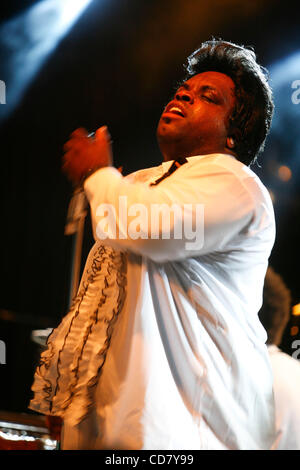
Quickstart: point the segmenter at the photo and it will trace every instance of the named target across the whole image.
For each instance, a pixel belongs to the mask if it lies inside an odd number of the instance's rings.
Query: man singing
[[[63,417],[62,449],[270,449],[274,440],[274,418],[271,371],[265,342],[266,334],[257,314],[261,306],[264,279],[275,236],[274,215],[269,193],[249,167],[262,150],[270,127],[273,111],[272,94],[262,67],[258,65],[253,50],[224,41],[213,40],[206,42],[188,58],[187,76],[162,114],[157,129],[157,136],[164,162],[160,166],[139,171],[124,178],[113,166],[110,139],[106,127],[100,128],[92,139],[81,129],[74,132],[65,147],[64,170],[75,185],[82,185],[90,205],[95,242],[88,257],[77,295],[69,312],[48,339],[48,346],[36,371],[30,407],[38,412]],[[173,209],[169,222],[153,216],[153,211],[162,208]]]

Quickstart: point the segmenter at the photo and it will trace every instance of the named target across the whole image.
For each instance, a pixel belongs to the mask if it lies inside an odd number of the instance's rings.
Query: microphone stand
[[[73,246],[73,251],[71,269],[70,289],[69,296],[69,306],[71,306],[72,300],[76,296],[79,285],[81,261],[83,239],[84,233],[85,219],[87,215],[87,205],[88,205],[83,188],[80,187],[75,189],[69,205],[64,233],[67,235],[74,235]]]
[[[84,192],[83,188],[76,188],[70,201],[68,209],[64,233],[66,235],[74,235],[72,253],[69,298],[68,307],[70,307],[73,299],[77,292],[79,284],[81,263],[82,245],[83,243],[85,220],[87,213],[87,208],[88,204]],[[32,331],[31,336],[33,341],[43,347],[45,347],[47,339],[52,331],[52,328]]]

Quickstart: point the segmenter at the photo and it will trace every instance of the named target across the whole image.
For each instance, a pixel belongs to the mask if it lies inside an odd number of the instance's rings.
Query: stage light
[[[25,12],[2,25],[0,29],[0,43],[3,50],[6,55],[1,65],[7,76],[0,79],[5,82],[6,88],[6,104],[0,107],[0,117],[7,117],[21,99],[26,89],[42,66],[45,61],[54,50],[92,0],[41,0]]]
[[[298,335],[299,331],[299,327],[297,326],[292,326],[290,330],[290,335],[292,336],[294,336]]]
[[[279,179],[280,179],[284,182],[288,182],[291,178],[292,177],[292,173],[289,167],[283,165],[278,168],[278,175]]]
[[[300,305],[299,303],[295,305],[294,305],[292,309],[292,315],[296,316],[300,316]]]
[[[274,95],[275,109],[274,117],[271,130],[271,135],[275,136],[282,144],[282,148],[286,148],[282,157],[282,161],[286,164],[289,159],[292,162],[288,165],[293,170],[292,164],[298,167],[299,163],[300,149],[300,135],[299,131],[300,113],[300,50],[269,66],[270,76],[270,80]]]

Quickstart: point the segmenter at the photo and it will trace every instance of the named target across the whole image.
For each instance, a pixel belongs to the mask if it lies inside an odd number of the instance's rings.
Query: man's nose
[[[179,101],[185,101],[190,103],[191,105],[193,102],[193,97],[191,93],[187,90],[180,90],[175,94],[175,98]]]

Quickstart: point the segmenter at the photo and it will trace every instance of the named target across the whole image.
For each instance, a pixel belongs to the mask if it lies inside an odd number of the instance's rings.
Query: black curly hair
[[[235,149],[238,159],[246,165],[253,163],[264,148],[266,138],[270,129],[274,108],[272,91],[268,83],[268,74],[266,69],[257,63],[254,51],[247,47],[218,39],[213,39],[205,42],[188,57],[185,67],[188,74],[185,80],[197,74],[207,71],[215,71],[223,73],[229,76],[235,84],[236,106],[230,119],[228,132],[235,138]]]
[[[290,317],[291,307],[291,295],[290,291],[287,287],[280,275],[275,272],[272,267],[269,267],[265,277],[263,293],[263,304],[258,314],[261,322],[268,333],[268,337],[267,344],[272,344],[279,345],[281,342],[283,333]]]

